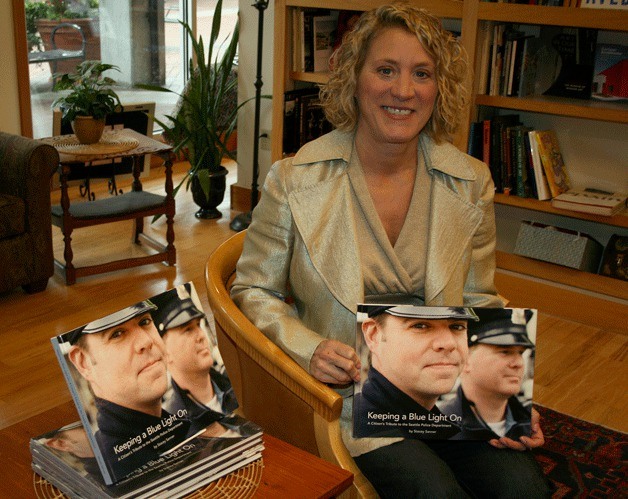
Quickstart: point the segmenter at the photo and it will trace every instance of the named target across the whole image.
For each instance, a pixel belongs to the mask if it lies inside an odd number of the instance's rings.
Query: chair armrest
[[[247,319],[231,299],[226,284],[233,272],[223,270],[227,268],[234,269],[242,246],[230,255],[223,254],[230,249],[222,245],[208,259],[205,273],[209,301],[215,319],[236,343],[239,348],[255,360],[266,371],[311,407],[327,421],[339,419],[342,408],[342,397],[332,389],[315,379],[269,339]],[[232,265],[215,265],[216,260],[224,258],[232,258]],[[244,237],[244,232],[233,237]],[[220,268],[227,274],[220,274]]]
[[[18,197],[25,201],[27,212],[27,219],[45,219],[48,225],[50,221],[50,179],[59,166],[59,155],[55,148],[36,140],[11,134],[0,132],[0,179],[0,192]]]

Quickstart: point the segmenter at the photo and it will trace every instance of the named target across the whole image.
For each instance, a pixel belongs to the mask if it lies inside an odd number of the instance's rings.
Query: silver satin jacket
[[[354,198],[346,170],[353,147],[353,133],[334,131],[303,146],[294,157],[281,160],[274,164],[265,181],[260,202],[256,206],[237,267],[237,274],[231,293],[236,304],[254,324],[308,372],[310,360],[319,343],[328,337],[354,346],[357,303],[364,302],[364,288],[352,205]],[[494,285],[495,257],[495,226],[493,204],[494,188],[487,165],[461,152],[450,143],[436,144],[429,137],[421,135],[420,146],[429,173],[433,177],[424,293],[426,305],[504,307]],[[348,389],[344,396],[342,425],[345,442],[353,456],[397,440],[385,439],[353,439],[349,437],[352,391]]]

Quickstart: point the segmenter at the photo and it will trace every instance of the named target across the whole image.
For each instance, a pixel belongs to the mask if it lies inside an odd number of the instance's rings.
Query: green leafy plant
[[[186,190],[190,185],[193,177],[197,177],[205,196],[209,197],[211,174],[220,170],[223,157],[235,158],[226,145],[235,130],[238,111],[247,101],[237,105],[232,105],[236,100],[237,78],[233,70],[236,61],[239,32],[239,20],[230,36],[218,47],[216,43],[221,24],[222,0],[219,0],[215,8],[208,47],[206,51],[202,37],[196,40],[188,24],[180,21],[191,41],[194,56],[190,59],[189,80],[183,92],[179,94],[169,89],[151,85],[137,85],[141,88],[149,90],[176,93],[180,99],[180,106],[174,115],[166,115],[165,121],[152,117],[163,129],[164,138],[174,145],[173,152],[182,154],[190,164],[188,174],[174,189],[175,195],[187,179]],[[225,43],[225,48],[219,56],[218,51]]]
[[[82,18],[87,17],[88,13],[84,11],[90,6],[89,2],[81,1],[72,2],[68,0],[47,0],[43,3],[47,6],[47,12],[45,17],[49,19],[65,19]]]
[[[117,66],[92,60],[83,62],[78,65],[75,72],[61,75],[53,75],[58,79],[54,86],[54,90],[71,90],[68,94],[58,98],[51,104],[53,108],[59,106],[62,110],[64,120],[71,121],[77,116],[92,116],[96,119],[103,119],[107,114],[115,112],[121,104],[118,96],[111,87],[116,81],[102,74],[106,71],[113,70],[120,71]]]

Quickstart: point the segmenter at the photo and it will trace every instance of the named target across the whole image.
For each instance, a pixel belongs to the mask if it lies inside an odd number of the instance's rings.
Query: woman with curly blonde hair
[[[337,128],[343,130],[352,130],[358,121],[358,110],[354,95],[359,74],[364,64],[366,52],[364,48],[368,46],[375,34],[387,27],[397,27],[414,33],[425,50],[435,62],[436,78],[438,94],[431,119],[427,123],[425,131],[437,142],[451,139],[459,127],[468,103],[468,93],[466,81],[468,66],[465,52],[454,35],[444,30],[440,20],[424,9],[417,9],[404,4],[386,6],[362,16],[351,32],[347,33],[344,42],[334,54],[332,64],[334,68],[327,84],[322,87],[320,95],[327,119]]]
[[[457,149],[449,142],[465,113],[467,66],[462,48],[452,34],[443,29],[439,20],[424,10],[398,2],[366,12],[343,40],[333,59],[335,69],[320,94],[327,117],[337,129],[304,145],[293,157],[277,161],[266,178],[261,198],[253,213],[232,289],[232,297],[248,319],[315,378],[337,389],[344,397],[341,426],[343,440],[357,465],[382,497],[541,497],[547,495],[547,485],[530,452],[520,452],[544,443],[537,415],[533,416],[532,435],[516,441],[501,438],[492,442],[455,442],[393,437],[355,438],[352,433],[353,383],[359,381],[361,366],[355,347],[357,307],[358,303],[504,307],[494,285],[495,255],[494,188],[487,165]],[[434,356],[448,355],[453,342],[431,342]],[[407,366],[433,377],[429,366]]]

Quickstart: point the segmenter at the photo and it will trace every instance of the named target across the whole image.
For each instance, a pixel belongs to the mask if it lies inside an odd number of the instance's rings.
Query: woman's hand
[[[526,437],[524,436],[520,437],[520,441],[516,441],[506,437],[490,440],[489,443],[495,447],[502,449],[509,448],[515,450],[523,451],[542,446],[545,442],[543,433],[540,424],[540,414],[534,409],[532,409],[531,416],[531,437]]]
[[[343,385],[351,382],[355,382],[359,381],[361,364],[358,356],[353,348],[343,343],[336,340],[326,339],[321,342],[316,349],[310,362],[310,374],[320,381],[329,384],[334,384]]]

